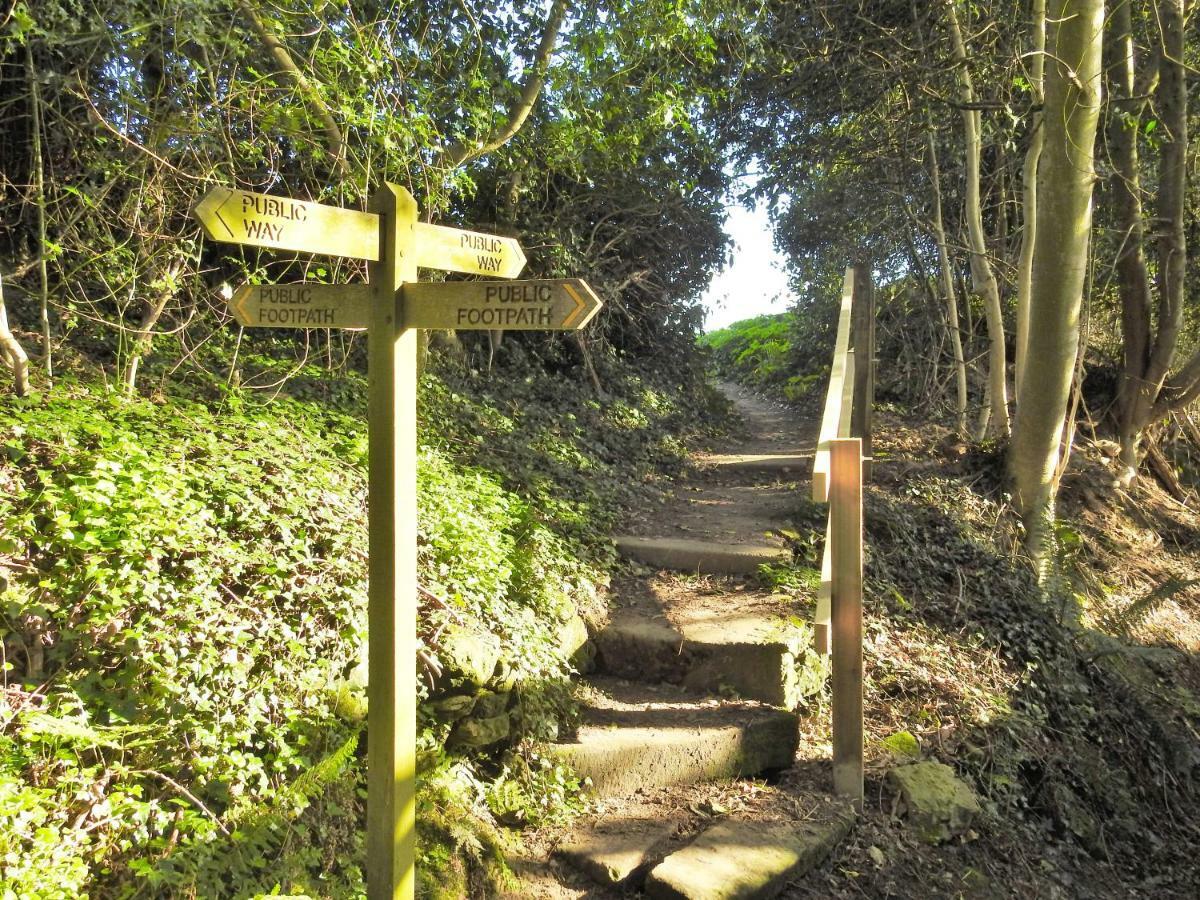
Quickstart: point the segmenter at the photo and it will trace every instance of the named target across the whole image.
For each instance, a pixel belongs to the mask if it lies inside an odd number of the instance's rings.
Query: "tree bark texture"
[[[956,427],[960,436],[967,437],[968,386],[966,366],[959,320],[952,265],[949,253],[943,219],[940,172],[934,135],[931,128],[927,136],[933,197],[933,217],[934,235],[938,253],[940,274],[945,295],[947,326],[954,360],[956,381]]]
[[[1033,262],[1028,355],[1010,452],[1015,503],[1026,525],[1027,548],[1036,562],[1044,561],[1049,550],[1054,508],[1055,473],[1060,457],[1064,423],[1079,345],[1082,294],[1086,275],[1092,208],[1094,146],[1102,89],[1100,80],[1104,0],[1051,0],[1048,11],[1051,26],[1048,40],[1050,65],[1046,73],[1044,121],[1045,143],[1038,173],[1039,204]]]
[[[990,420],[993,433],[1000,437],[1008,437],[1010,427],[1007,400],[1007,367],[1002,310],[998,283],[990,260],[982,218],[981,187],[982,119],[968,65],[967,52],[955,6],[956,0],[948,0],[946,5],[954,55],[959,71],[961,114],[964,128],[966,163],[966,203],[965,216],[967,228],[973,289],[983,300],[988,336],[988,384],[990,392]]]
[[[1029,328],[1029,307],[1032,282],[1032,266],[1037,214],[1037,171],[1044,141],[1041,111],[1034,110],[1030,114],[1030,141],[1023,164],[1022,175],[1023,194],[1022,203],[1022,222],[1023,230],[1018,271],[1016,319],[1015,376],[1015,401],[1020,404],[1019,389],[1026,360]],[[1031,31],[1033,44],[1029,76],[1033,102],[1039,105],[1044,101],[1043,92],[1046,20],[1045,0],[1032,0],[1032,14]]]

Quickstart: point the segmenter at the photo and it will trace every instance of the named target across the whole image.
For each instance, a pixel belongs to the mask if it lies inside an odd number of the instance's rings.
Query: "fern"
[[[358,746],[361,732],[355,732],[336,750],[300,774],[297,778],[280,790],[269,804],[245,807],[226,816],[225,823],[230,830],[250,831],[281,823],[285,820],[299,814],[308,804],[312,797],[321,791],[342,773],[352,758]]]
[[[1127,635],[1158,608],[1180,592],[1200,584],[1200,579],[1182,579],[1171,576],[1144,596],[1132,602],[1115,616],[1115,624]]]

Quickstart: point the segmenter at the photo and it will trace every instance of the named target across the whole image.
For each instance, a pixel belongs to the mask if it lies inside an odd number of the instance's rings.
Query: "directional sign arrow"
[[[303,252],[344,256],[374,261],[379,259],[379,217],[375,214],[287,198],[217,187],[209,190],[192,211],[210,240]]]
[[[370,321],[371,288],[365,284],[343,285],[297,283],[282,285],[242,285],[228,303],[236,322],[247,327],[367,329]]]
[[[402,321],[409,328],[483,330],[579,330],[587,324],[603,303],[582,279],[546,279],[541,280],[428,283],[405,284],[402,291],[403,302]]]
[[[487,234],[425,223],[416,223],[415,228],[417,263],[419,267],[505,278],[515,278],[525,266],[526,258],[518,242],[513,238]]]

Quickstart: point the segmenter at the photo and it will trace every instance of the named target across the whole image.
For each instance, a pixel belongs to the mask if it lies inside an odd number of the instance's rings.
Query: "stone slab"
[[[639,881],[653,864],[661,858],[664,846],[675,834],[677,823],[668,820],[648,818],[615,817],[597,823],[589,830],[581,833],[559,847],[556,853],[600,885],[624,884]]]
[[[791,558],[790,550],[782,546],[767,544],[735,544],[673,538],[654,538],[619,536],[615,540],[618,551],[624,556],[657,568],[712,574],[734,574],[755,575],[762,564],[787,564]]]
[[[798,742],[799,719],[792,713],[764,706],[730,703],[689,707],[649,708],[642,710],[588,711],[592,721],[579,729],[576,743],[549,744],[546,752],[591,781],[590,794],[597,797],[628,796],[642,790],[721,779],[750,776],[791,767]]]
[[[934,761],[924,761],[898,767],[888,772],[887,781],[897,790],[910,825],[923,842],[934,844],[943,842],[966,832],[981,810],[978,800],[969,786],[958,777],[950,766]]]
[[[824,683],[826,665],[810,647],[811,633],[790,623],[783,616],[731,617],[719,622],[700,621],[685,623],[675,628],[638,610],[621,611],[596,637],[599,665],[604,672],[622,677],[676,682],[698,691],[717,692],[727,686],[741,697],[792,709]]]
[[[778,823],[762,823],[751,821],[726,821],[709,828],[690,845],[670,855],[651,871],[645,886],[645,895],[653,900],[742,900],[776,897],[788,883],[818,865],[848,833],[854,821],[852,813],[832,810],[829,817],[811,821]]]
[[[813,455],[781,454],[715,454],[703,458],[703,463],[722,472],[765,472],[798,473],[806,472],[813,464]]]

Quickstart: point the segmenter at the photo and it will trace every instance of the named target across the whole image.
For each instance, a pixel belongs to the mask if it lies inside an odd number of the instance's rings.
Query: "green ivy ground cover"
[[[4,632],[4,700],[0,712],[0,897],[150,896],[244,897],[274,890],[316,896],[361,896],[364,756],[361,659],[366,625],[366,424],[360,412],[365,383],[348,377],[341,405],[284,397],[266,403],[233,392],[215,405],[186,399],[126,400],[95,384],[61,383],[50,396],[4,401],[0,409],[0,619]],[[444,750],[447,728],[422,709],[422,870],[450,895],[495,842],[494,818],[527,823],[562,814],[577,801],[573,776],[540,761],[524,739],[551,737],[572,711],[559,632],[565,620],[602,603],[612,517],[663,470],[682,461],[676,434],[696,429],[698,383],[631,374],[613,376],[604,401],[533,368],[509,373],[493,389],[466,375],[427,376],[423,385],[420,469],[423,693],[436,688],[441,634],[455,624],[498,640],[510,685],[522,701],[510,741],[490,753]]]

